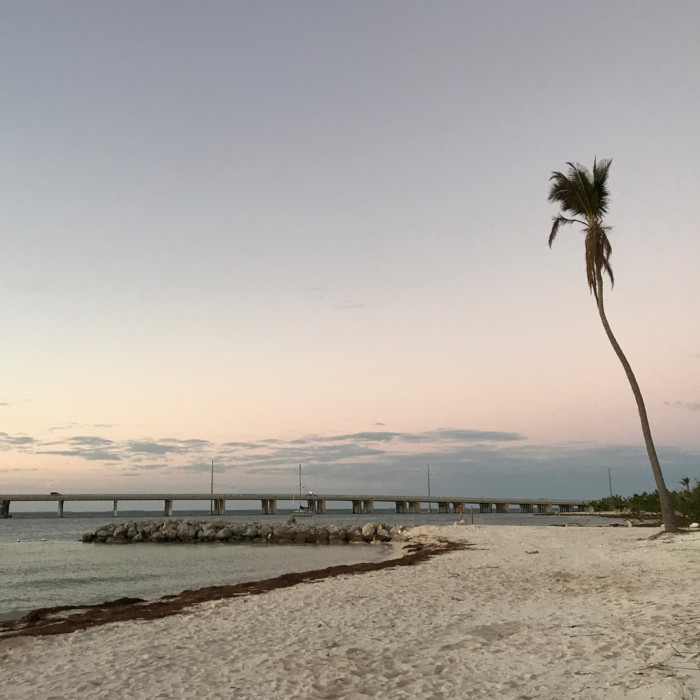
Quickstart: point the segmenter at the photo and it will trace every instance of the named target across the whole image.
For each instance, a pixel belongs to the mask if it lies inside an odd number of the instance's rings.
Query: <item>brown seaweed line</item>
[[[467,543],[438,540],[435,544],[411,543],[404,548],[409,552],[400,557],[382,561],[333,566],[304,572],[286,573],[276,577],[237,584],[205,587],[195,590],[186,590],[176,595],[164,596],[156,600],[146,601],[136,598],[125,598],[89,606],[59,606],[34,610],[18,620],[0,623],[0,639],[24,636],[39,636],[63,634],[115,622],[135,620],[152,620],[182,613],[192,606],[200,603],[249,595],[258,595],[274,590],[291,587],[301,583],[312,582],[344,575],[351,575],[403,566],[412,566],[423,562],[437,555],[468,548]]]

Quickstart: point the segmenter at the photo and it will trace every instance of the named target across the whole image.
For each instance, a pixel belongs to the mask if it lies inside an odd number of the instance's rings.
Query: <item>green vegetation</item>
[[[631,367],[612,331],[605,312],[603,275],[607,275],[612,285],[614,280],[610,259],[612,248],[608,235],[612,227],[604,225],[604,218],[608,210],[609,192],[607,183],[611,160],[594,161],[592,172],[578,163],[568,163],[567,174],[555,171],[550,177],[551,185],[548,200],[560,206],[561,213],[554,218],[549,240],[550,248],[561,226],[577,224],[583,227],[585,242],[586,275],[589,288],[595,299],[600,318],[606,334],[625,372],[636,401],[645,443],[659,498],[661,515],[667,532],[678,531],[673,504],[666,486],[652,437],[642,393]]]
[[[660,499],[657,491],[650,493],[635,494],[626,498],[619,495],[608,497],[592,502],[595,511],[616,511],[622,513],[628,513],[637,517],[655,516],[661,513]],[[689,477],[680,481],[684,488],[680,490],[670,492],[669,496],[679,524],[685,526],[693,522],[700,522],[700,481],[696,481],[695,486],[691,489]]]

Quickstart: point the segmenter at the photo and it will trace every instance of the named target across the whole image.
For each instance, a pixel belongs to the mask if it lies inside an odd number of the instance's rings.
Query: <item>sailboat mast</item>
[[[428,507],[429,513],[432,513],[432,507],[430,499],[431,495],[430,471],[430,466],[428,463],[427,468],[427,481],[428,503]]]

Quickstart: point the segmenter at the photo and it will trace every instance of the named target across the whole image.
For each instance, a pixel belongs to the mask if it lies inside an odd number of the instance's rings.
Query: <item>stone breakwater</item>
[[[293,517],[284,523],[267,524],[254,522],[248,523],[215,522],[190,520],[153,520],[108,524],[82,536],[82,542],[93,543],[121,544],[146,542],[153,543],[197,543],[201,542],[303,544],[301,543],[330,544],[363,543],[401,541],[406,539],[407,528],[400,526],[387,527],[383,524],[367,523],[362,526],[345,526],[298,523]]]

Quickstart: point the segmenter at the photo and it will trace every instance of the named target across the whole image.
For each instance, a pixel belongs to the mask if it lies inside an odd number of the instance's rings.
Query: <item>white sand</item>
[[[418,528],[418,535],[465,539],[476,547],[443,555],[422,564],[309,583],[263,595],[203,604],[184,614],[152,622],[119,623],[55,637],[0,640],[0,696],[11,700],[23,698],[150,698],[488,698],[511,699],[622,698],[700,698],[700,533],[647,539],[657,530],[585,527],[448,526]]]

